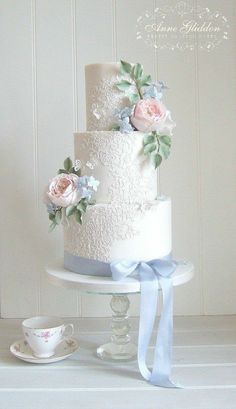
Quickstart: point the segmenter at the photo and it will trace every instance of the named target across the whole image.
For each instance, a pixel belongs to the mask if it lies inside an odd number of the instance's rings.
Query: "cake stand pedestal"
[[[109,277],[97,277],[74,273],[67,270],[63,267],[63,261],[61,260],[51,265],[46,268],[49,280],[53,284],[62,287],[77,289],[82,292],[99,294],[112,296],[110,304],[112,312],[111,326],[112,334],[109,342],[97,348],[97,354],[99,358],[110,360],[128,360],[136,358],[137,349],[136,345],[131,342],[130,331],[130,325],[128,319],[128,311],[130,304],[128,294],[140,293],[140,284],[137,279],[129,277],[122,281],[114,281]],[[181,261],[173,274],[173,285],[178,286],[190,281],[194,273],[193,263],[186,261]]]

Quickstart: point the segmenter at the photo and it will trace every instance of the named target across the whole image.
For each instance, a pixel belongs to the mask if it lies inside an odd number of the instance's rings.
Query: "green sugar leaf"
[[[55,221],[51,223],[49,227],[49,232],[52,232],[55,228],[57,226],[57,222],[56,224]]]
[[[137,103],[140,98],[138,94],[130,94],[128,97],[131,103],[133,104]]]
[[[54,219],[56,224],[59,225],[61,221],[62,215],[62,211],[61,210],[57,210],[55,215],[55,219]]]
[[[170,136],[166,135],[160,135],[159,137],[159,141],[164,144],[165,144],[170,147],[171,147],[171,140]]]
[[[67,173],[69,173],[64,169],[59,169],[58,172],[58,174]]]
[[[143,151],[145,155],[149,154],[154,151],[156,150],[157,146],[157,144],[155,143],[148,143],[150,144],[146,144],[144,147]]]
[[[120,129],[120,125],[116,124],[118,125],[113,125],[112,129],[110,130],[115,131],[119,131]]]
[[[87,206],[88,204],[86,199],[80,199],[82,200],[78,203],[77,208],[77,210],[81,211],[82,213],[86,212]]]
[[[64,161],[64,167],[67,172],[71,171],[70,170],[73,166],[72,160],[69,158],[71,157],[67,157]]]
[[[143,68],[140,63],[138,63],[134,65],[131,72],[131,76],[136,80],[138,80],[142,77],[143,73]]]
[[[69,217],[73,214],[74,214],[76,210],[76,206],[72,205],[70,207],[69,205],[66,209],[66,216]]]
[[[162,157],[157,153],[154,153],[150,155],[151,161],[153,165],[155,168],[156,169],[157,169],[158,165],[159,167],[162,161]]]
[[[76,210],[75,217],[76,221],[81,225],[82,225],[82,214],[80,210]]]
[[[77,175],[79,178],[81,175],[81,169],[80,169],[76,171],[74,170],[76,169],[72,168],[72,172],[70,173],[73,173]]]
[[[89,203],[87,204],[92,206],[96,204],[96,200],[95,199],[91,199],[87,202]]]
[[[142,76],[142,77],[140,81],[140,86],[147,86],[151,84],[152,80],[151,75],[146,75]]]
[[[159,147],[159,151],[158,149],[159,154],[163,157],[161,158],[167,159],[170,153],[170,147],[164,143],[163,144],[160,140]]]
[[[148,134],[144,136],[143,141],[143,145],[145,146],[151,143],[152,143],[156,142],[156,138],[154,134]]]
[[[125,61],[121,60],[120,63],[120,69],[122,74],[128,73],[129,75],[132,69],[132,65],[129,63]]]
[[[49,213],[49,219],[50,221],[54,221],[55,219],[55,213]]]
[[[116,83],[116,86],[119,90],[124,91],[128,89],[132,84],[129,81],[125,80],[121,80],[120,82]]]

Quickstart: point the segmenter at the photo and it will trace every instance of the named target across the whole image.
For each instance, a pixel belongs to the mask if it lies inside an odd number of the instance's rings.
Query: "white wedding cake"
[[[149,76],[144,77],[143,72],[133,73],[134,81],[128,81],[129,73],[134,65],[122,62],[120,63],[92,64],[85,67],[86,89],[87,131],[74,133],[75,155],[81,173],[91,177],[95,177],[100,183],[93,196],[96,201],[94,205],[88,206],[83,216],[82,224],[78,223],[74,217],[70,217],[64,227],[65,269],[74,270],[74,263],[78,260],[76,271],[82,273],[79,263],[80,258],[95,260],[108,263],[118,259],[139,260],[148,260],[160,258],[167,256],[171,253],[171,199],[163,196],[157,198],[157,173],[156,168],[149,159],[147,154],[151,155],[155,153],[154,145],[151,149],[152,137],[156,136],[152,123],[147,125],[147,120],[154,117],[157,125],[158,119],[155,109],[152,105],[154,101],[153,90],[160,94],[164,87],[164,83],[152,84]],[[141,100],[145,102],[146,123],[147,127],[141,133],[135,125],[135,92],[134,87],[140,77],[140,90],[146,88],[147,96]],[[159,111],[159,126],[163,128],[158,134],[167,138],[163,126],[164,122],[171,121],[169,113],[165,108],[164,114]],[[128,116],[121,115],[130,108]],[[149,134],[150,143],[144,143]],[[118,131],[117,121],[121,125]],[[122,123],[127,128],[122,130]],[[160,149],[156,155],[161,155]],[[146,145],[150,147],[145,150]]]
[[[114,281],[121,280],[133,274],[140,280],[141,299],[138,350],[138,364],[142,376],[152,384],[167,387],[177,387],[170,379],[171,348],[173,323],[172,310],[172,275],[179,264],[171,256],[171,199],[163,196],[158,197],[157,180],[157,168],[170,154],[172,129],[175,125],[168,110],[162,102],[163,91],[166,87],[163,82],[154,83],[149,75],[145,75],[141,65],[120,61],[120,63],[92,64],[87,66],[85,70],[87,121],[87,131],[74,134],[75,161],[65,158],[64,166],[49,183],[46,190],[45,199],[52,229],[62,222],[64,231],[64,268],[75,273],[100,276],[111,276]],[[115,296],[111,304],[114,313],[113,326],[113,335],[110,342],[98,348],[98,355],[103,358],[122,359],[129,359],[136,355],[136,348],[130,341],[126,312],[128,307],[127,297],[118,298],[122,310],[114,308]],[[154,363],[151,372],[146,364],[147,350],[155,319],[158,291],[161,286],[163,294],[163,306],[155,349]]]
[[[150,75],[144,75],[142,64],[132,64],[122,61],[118,63],[92,64],[85,67],[86,84],[87,132],[74,133],[75,147],[75,162],[68,157],[64,162],[64,168],[59,170],[57,175],[48,184],[45,194],[45,201],[51,224],[51,230],[62,222],[64,229],[64,266],[69,270],[84,274],[98,274],[111,275],[110,264],[119,260],[136,261],[145,261],[168,257],[171,252],[171,198],[157,197],[157,168],[170,154],[172,129],[175,125],[168,110],[162,102],[163,91],[166,87],[163,82],[153,83]]]

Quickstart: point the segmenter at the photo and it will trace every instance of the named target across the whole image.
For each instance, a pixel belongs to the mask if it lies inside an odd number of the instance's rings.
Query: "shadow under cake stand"
[[[70,289],[76,289],[82,292],[112,296],[110,304],[112,312],[112,320],[111,324],[112,334],[109,342],[97,348],[97,354],[99,358],[111,360],[127,360],[134,359],[137,354],[137,346],[131,342],[130,331],[130,325],[128,319],[128,311],[130,304],[128,294],[140,293],[140,282],[136,279],[131,277],[127,278],[123,281],[114,281],[109,277],[90,276],[71,272],[63,267],[63,261],[61,260],[46,267],[49,280],[52,284]],[[176,286],[184,284],[191,280],[194,274],[194,268],[192,263],[188,261],[180,261],[173,275],[173,285]]]

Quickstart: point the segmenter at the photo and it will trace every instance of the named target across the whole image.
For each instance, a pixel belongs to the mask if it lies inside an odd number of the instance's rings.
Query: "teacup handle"
[[[66,338],[73,335],[74,333],[74,325],[72,324],[68,324],[64,325],[64,326],[62,334],[63,338]],[[70,332],[66,334],[65,333],[69,328]]]

